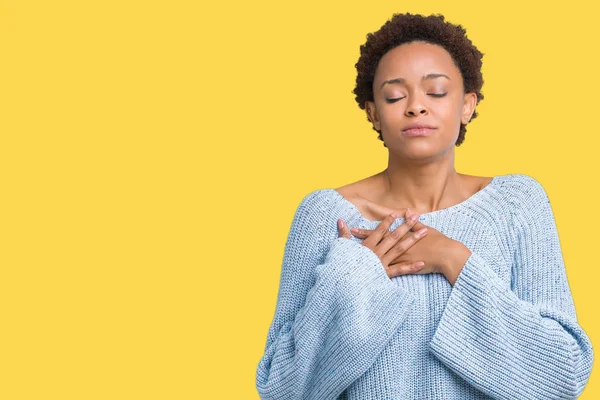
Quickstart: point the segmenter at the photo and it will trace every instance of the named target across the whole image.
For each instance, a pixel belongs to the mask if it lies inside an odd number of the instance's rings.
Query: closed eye
[[[439,97],[437,98],[443,97],[447,95],[447,93],[431,93],[427,95],[429,95],[435,97]],[[393,103],[400,100],[406,98],[404,97],[400,98],[390,99],[386,99],[386,102],[389,103]]]

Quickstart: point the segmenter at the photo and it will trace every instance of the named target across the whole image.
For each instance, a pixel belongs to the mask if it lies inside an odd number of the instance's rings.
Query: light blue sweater
[[[389,278],[379,258],[356,237],[339,238],[336,220],[341,217],[350,227],[373,229],[381,222],[367,220],[353,204],[333,189],[319,189],[305,196],[296,211],[285,247],[275,314],[268,333],[265,350],[256,370],[256,387],[261,399],[367,400],[372,399],[575,399],[583,391],[591,372],[594,356],[590,340],[578,323],[572,296],[568,282],[554,216],[546,191],[536,179],[524,174],[498,175],[484,188],[460,204],[421,215],[421,222],[466,245],[472,251],[453,287],[442,274],[411,274]],[[405,220],[399,216],[391,226],[391,231]]]

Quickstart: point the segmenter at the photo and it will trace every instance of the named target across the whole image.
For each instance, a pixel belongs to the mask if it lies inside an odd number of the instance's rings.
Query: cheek
[[[379,117],[380,121],[383,126],[395,126],[400,125],[405,123],[406,119],[404,114],[405,112],[404,108],[400,107],[401,106],[395,107],[390,107],[388,106],[379,112]]]
[[[437,110],[445,121],[451,122],[452,121],[458,121],[459,124],[462,116],[463,103],[459,100],[454,99],[449,101],[441,107],[437,108]]]

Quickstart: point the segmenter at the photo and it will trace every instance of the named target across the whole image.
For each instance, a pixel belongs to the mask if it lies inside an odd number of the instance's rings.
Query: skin
[[[408,209],[405,215],[408,223],[403,224],[390,233],[388,228],[395,219],[394,214],[390,214],[380,225],[387,233],[380,231],[359,229],[351,231],[354,236],[364,239],[363,243],[379,256],[389,277],[413,273],[417,274],[442,273],[453,287],[463,267],[471,252],[465,245],[444,235],[436,229],[416,221],[411,222],[410,217],[417,214],[411,214]],[[339,236],[350,239],[350,229],[341,219],[338,220]],[[388,246],[378,245],[380,239],[391,241]],[[425,229],[424,236],[419,236],[418,231]],[[419,260],[423,265],[421,266],[414,260]],[[369,245],[364,242],[371,239]],[[411,226],[414,232],[409,231]],[[399,238],[403,239],[397,243]]]
[[[379,216],[382,210],[395,210],[408,219],[411,214],[409,208],[416,214],[429,212],[449,207],[462,202],[487,184],[491,178],[469,176],[458,173],[454,168],[455,146],[461,122],[467,125],[474,111],[477,98],[475,93],[464,93],[464,85],[460,71],[447,51],[438,45],[417,41],[398,46],[387,52],[381,59],[376,70],[374,82],[374,101],[365,103],[368,118],[380,132],[389,152],[388,166],[384,171],[363,180],[336,190],[346,197],[358,199],[359,208],[370,207],[369,212]],[[390,266],[397,264],[395,269],[385,265],[389,275],[408,273],[442,273],[453,286],[471,252],[465,245],[444,235],[435,229],[417,221],[412,228],[413,232],[427,227],[427,234],[423,237],[416,239],[409,249],[391,262]],[[408,137],[401,132],[407,125],[413,123],[422,123],[435,127],[433,134],[425,137]],[[413,265],[417,260],[426,263],[420,270],[397,269],[398,265]],[[377,230],[361,230],[351,233],[366,240]],[[341,221],[340,237],[350,238],[349,227]],[[415,233],[407,231],[398,233],[401,242]],[[448,76],[422,80],[427,74],[442,74]],[[404,83],[383,83],[394,78],[404,78]],[[390,235],[381,230],[383,237]],[[375,248],[376,242],[370,245]]]

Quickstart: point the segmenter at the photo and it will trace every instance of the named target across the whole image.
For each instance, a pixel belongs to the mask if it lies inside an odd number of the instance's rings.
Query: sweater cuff
[[[382,286],[398,290],[402,289],[398,285],[391,280],[379,258],[372,250],[358,242],[342,237],[335,239],[328,253],[324,263],[318,266],[316,270],[317,277],[329,282],[333,281],[337,281],[342,289],[350,285],[359,285],[362,287],[381,287]]]
[[[497,292],[499,287],[501,292],[510,288],[503,288],[498,285],[504,285],[495,272],[491,269],[486,260],[476,252],[472,252],[466,261],[452,288],[451,292],[440,320],[429,345],[434,354],[447,363],[454,364],[469,363],[469,342],[476,339],[475,333],[470,330],[476,324],[474,320],[472,324],[464,317],[474,315],[469,311],[473,306],[480,307],[486,307],[485,302],[478,303],[478,299],[490,297],[483,292]],[[492,343],[489,351],[494,351]],[[451,358],[447,358],[446,354],[452,354]],[[485,312],[483,309],[478,312]]]

